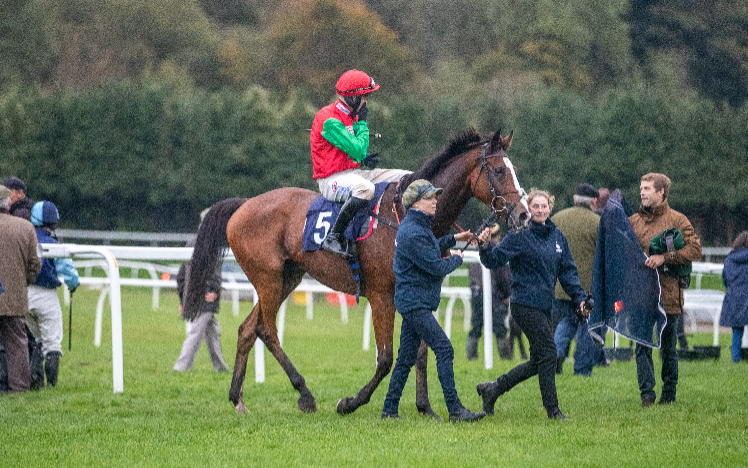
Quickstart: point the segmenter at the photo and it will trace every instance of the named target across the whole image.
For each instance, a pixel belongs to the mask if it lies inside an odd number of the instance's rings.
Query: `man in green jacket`
[[[600,216],[592,211],[599,196],[599,190],[589,183],[581,183],[577,188],[574,197],[574,206],[561,211],[552,217],[552,221],[566,236],[571,254],[576,264],[581,286],[587,291],[591,291],[592,273]],[[564,361],[568,353],[571,340],[576,336],[577,342],[574,358],[574,375],[591,376],[592,367],[599,362],[606,363],[601,344],[597,345],[592,339],[585,323],[580,323],[575,314],[575,306],[557,282],[555,291],[554,316],[559,322],[554,335],[557,353],[557,373],[561,374]]]

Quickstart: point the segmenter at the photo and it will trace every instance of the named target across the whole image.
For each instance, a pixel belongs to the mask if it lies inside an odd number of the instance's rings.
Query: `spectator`
[[[596,214],[601,215],[610,196],[610,189],[603,187],[598,189],[598,195],[597,200],[592,209]]]
[[[570,251],[576,265],[581,286],[587,291],[591,291],[592,273],[600,216],[594,213],[593,209],[599,197],[599,191],[589,183],[582,183],[577,186],[573,199],[574,206],[563,210],[554,215],[551,219],[556,226],[566,237]],[[561,284],[557,282],[555,287],[554,314],[559,320],[554,336],[557,361],[556,373],[561,375],[564,361],[568,354],[571,341],[576,337],[577,344],[574,356],[574,375],[590,376],[594,365],[599,363],[606,364],[602,344],[596,343],[591,337],[587,328],[587,323],[578,319],[575,312],[576,305],[564,291]],[[601,336],[605,336],[604,329]]]
[[[220,372],[227,372],[229,368],[222,356],[220,325],[216,317],[220,310],[221,274],[221,263],[219,262],[216,270],[207,282],[207,290],[200,308],[200,314],[192,321],[182,347],[180,355],[172,370],[183,372],[189,371],[193,366],[195,358],[204,339],[215,371]],[[183,297],[189,285],[190,262],[183,262],[177,275],[177,291],[180,303],[179,310],[183,317]],[[200,215],[201,222],[210,210],[206,208]],[[186,246],[194,246],[194,238],[188,242]]]
[[[31,215],[31,211],[34,201],[26,196],[26,184],[20,178],[13,176],[4,178],[3,185],[11,190],[11,199],[10,214],[14,216],[30,220]]]
[[[732,327],[732,343],[731,348],[732,362],[739,363],[744,328],[748,323],[748,231],[743,231],[737,237],[733,245],[733,251],[729,253],[725,260],[722,275],[723,282],[726,288],[726,292],[723,302],[720,318],[720,326]]]
[[[450,421],[476,421],[484,417],[486,413],[475,413],[465,409],[459,398],[455,387],[453,365],[454,351],[449,340],[432,313],[439,305],[442,278],[462,265],[463,254],[458,250],[443,260],[441,252],[454,246],[457,241],[467,241],[473,236],[470,231],[444,236],[437,240],[432,232],[431,227],[437,204],[437,196],[443,191],[422,178],[410,183],[402,196],[401,202],[407,212],[397,232],[393,265],[396,280],[394,299],[395,305],[402,318],[399,353],[392,374],[382,413],[382,419],[398,417],[399,402],[410,371],[416,361],[419,347],[422,340],[433,350],[436,356],[438,375],[449,414]]]
[[[545,191],[533,189],[527,197],[532,220],[528,229],[509,233],[498,245],[490,244],[490,233],[487,228],[478,236],[480,261],[488,268],[496,268],[509,262],[513,278],[511,296],[512,313],[519,326],[527,336],[530,343],[530,360],[517,366],[494,381],[478,384],[477,391],[483,400],[483,408],[486,413],[493,414],[495,403],[498,397],[529,378],[538,374],[542,400],[549,419],[567,419],[559,408],[555,382],[556,352],[551,325],[551,309],[553,304],[555,283],[559,280],[564,289],[579,307],[583,307],[586,294],[580,285],[576,267],[563,234],[548,218],[552,209],[554,199]]]
[[[685,244],[682,249],[649,256],[645,262],[646,266],[658,270],[660,283],[662,304],[666,313],[666,324],[661,337],[662,374],[663,385],[659,404],[668,404],[676,402],[676,390],[678,379],[678,360],[676,346],[679,323],[682,319],[683,295],[677,278],[663,273],[663,265],[673,266],[698,261],[701,257],[701,245],[700,240],[686,216],[669,207],[668,198],[671,185],[670,179],[662,173],[648,173],[641,178],[640,187],[641,205],[637,213],[633,214],[629,219],[645,253],[649,253],[650,240],[669,228],[676,228],[681,231]],[[636,350],[637,376],[643,407],[649,407],[655,402],[656,396],[654,391],[655,381],[651,347],[637,343]]]
[[[4,347],[7,360],[8,390],[12,392],[28,391],[30,387],[30,370],[27,337],[24,325],[24,318],[28,312],[27,288],[36,278],[41,268],[41,262],[36,251],[37,242],[33,227],[28,221],[10,215],[10,190],[4,186],[0,186],[0,258],[0,276],[3,280],[4,293],[0,295],[0,341]]]
[[[32,356],[32,388],[38,389],[44,387],[44,374],[46,374],[47,385],[54,387],[57,383],[59,370],[59,362],[62,355],[63,325],[62,312],[56,290],[62,284],[57,277],[62,277],[71,294],[76,290],[79,284],[79,276],[70,259],[64,258],[43,258],[41,271],[34,282],[28,289],[29,313],[26,321],[38,344],[34,351],[38,356]],[[36,229],[36,236],[38,243],[59,243],[51,236],[59,221],[59,213],[55,205],[49,201],[39,201],[32,207],[31,220]],[[44,373],[40,364],[44,362]]]
[[[492,299],[492,329],[496,338],[499,355],[502,359],[510,359],[509,355],[513,348],[513,344],[507,336],[507,331],[505,323],[508,311],[508,306],[511,289],[511,274],[507,264],[497,269],[490,271]],[[472,313],[471,320],[471,329],[468,335],[466,347],[467,360],[474,360],[478,359],[478,341],[482,334],[483,328],[483,293],[482,282],[483,272],[480,264],[471,263],[468,268],[470,284]],[[498,241],[499,225],[494,225],[491,229],[492,239]]]

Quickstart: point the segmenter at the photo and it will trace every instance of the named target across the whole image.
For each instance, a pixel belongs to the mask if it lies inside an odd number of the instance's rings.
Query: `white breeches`
[[[352,197],[368,200],[373,198],[375,191],[375,184],[381,182],[395,182],[400,180],[404,176],[412,172],[408,171],[395,169],[376,169],[372,170],[352,169],[336,173],[326,178],[317,179],[319,187],[321,193],[326,199],[337,202],[344,202]]]

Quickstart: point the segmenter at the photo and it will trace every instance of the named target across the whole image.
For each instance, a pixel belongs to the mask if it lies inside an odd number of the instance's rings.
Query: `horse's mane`
[[[405,176],[401,179],[398,192],[404,191],[414,180],[421,179],[431,180],[442,167],[453,158],[461,154],[483,141],[480,135],[474,128],[469,128],[452,139],[444,149],[433,155],[425,162],[421,168],[411,174]]]

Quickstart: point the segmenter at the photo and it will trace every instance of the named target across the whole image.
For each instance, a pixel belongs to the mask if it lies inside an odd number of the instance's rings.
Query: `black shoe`
[[[505,393],[499,389],[499,380],[502,378],[500,377],[495,381],[482,383],[478,384],[476,388],[478,395],[482,397],[483,403],[483,411],[489,415],[493,415],[495,403],[499,396]]]
[[[391,419],[399,419],[399,417],[398,413],[390,413],[382,411],[381,418],[382,420]]]
[[[653,398],[642,398],[641,408],[647,408],[651,406],[655,403],[655,399]]]
[[[548,418],[549,419],[561,420],[566,421],[570,421],[570,419],[565,416],[561,411],[558,406],[557,406],[547,410]]]
[[[473,360],[477,360],[478,356],[478,349],[477,351],[478,343],[478,339],[468,335],[466,347],[466,351],[467,359],[471,361]]]
[[[479,420],[485,417],[486,413],[484,412],[475,413],[470,411],[463,407],[460,407],[459,409],[449,414],[449,422],[474,422]]]

